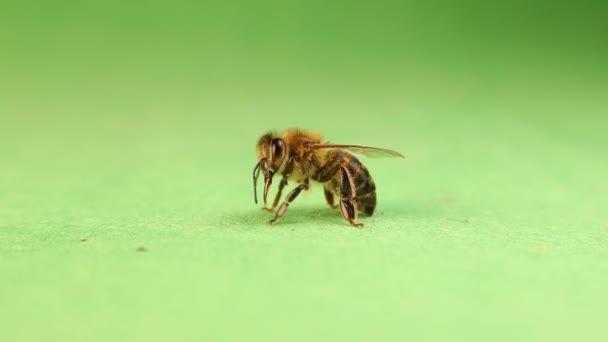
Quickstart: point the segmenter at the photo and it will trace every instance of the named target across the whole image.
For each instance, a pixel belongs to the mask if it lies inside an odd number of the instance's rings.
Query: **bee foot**
[[[272,208],[263,207],[261,210],[268,212],[272,212],[275,210]]]
[[[361,223],[348,222],[350,223],[352,227],[357,228],[361,228],[365,225]]]
[[[267,223],[270,225],[274,224],[277,220],[275,219],[271,219],[273,220],[269,220]]]

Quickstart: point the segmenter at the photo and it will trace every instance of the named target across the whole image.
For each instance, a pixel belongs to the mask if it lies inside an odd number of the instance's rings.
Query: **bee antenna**
[[[253,184],[254,196],[254,200],[256,204],[258,203],[257,198],[257,179],[258,179],[261,168],[261,165],[264,160],[265,159],[263,159],[259,161],[254,168],[253,173]]]

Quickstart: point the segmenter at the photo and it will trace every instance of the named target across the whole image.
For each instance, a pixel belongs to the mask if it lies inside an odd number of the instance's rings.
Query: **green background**
[[[608,6],[599,2],[573,4],[553,1],[461,2],[242,1],[238,2],[154,1],[2,1],[0,13],[0,341],[269,340],[426,340],[507,341],[606,340],[608,308],[608,43]],[[265,225],[270,216],[253,203],[251,184],[255,142],[266,130],[293,127],[316,130],[333,142],[393,148],[405,154],[407,159],[363,159],[377,182],[379,203],[375,217],[362,219],[365,229],[353,229],[325,205],[319,185],[299,197],[279,225]]]

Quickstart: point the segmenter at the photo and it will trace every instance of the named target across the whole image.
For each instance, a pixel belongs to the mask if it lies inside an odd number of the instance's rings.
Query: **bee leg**
[[[334,195],[331,191],[326,188],[324,188],[324,193],[327,203],[330,207],[335,209],[336,208],[339,206],[334,203]]]
[[[276,195],[271,208],[268,208],[264,207],[261,209],[270,212],[274,211],[274,210],[277,206],[281,197],[283,189],[287,183],[287,179],[285,178],[283,178],[280,183],[278,189],[278,191]]]
[[[306,179],[305,183],[301,184],[290,192],[286,197],[285,201],[283,203],[279,208],[275,216],[272,220],[268,221],[269,225],[274,223],[281,217],[285,214],[287,210],[290,203],[297,198],[297,197],[302,190],[307,190],[309,186],[308,181]]]
[[[265,207],[261,209],[270,212],[274,211],[274,210],[277,206],[280,200],[282,193],[283,188],[288,184],[287,177],[288,179],[289,174],[293,171],[294,165],[294,160],[292,156],[288,161],[284,172],[283,173],[283,177],[279,185],[277,194],[276,195],[271,208],[267,208]]]
[[[357,214],[357,206],[354,200],[344,199],[340,201],[340,208],[342,216],[348,221],[350,225],[354,227],[359,228],[363,227],[363,223],[356,223],[355,221],[357,217],[356,212]]]
[[[354,227],[359,228],[363,227],[363,224],[355,222],[357,218],[357,205],[353,198],[354,198],[356,194],[353,190],[353,181],[350,175],[343,166],[341,169],[342,177],[342,183],[339,190],[341,199],[340,202],[340,210],[342,215],[344,219],[348,221],[350,225]]]

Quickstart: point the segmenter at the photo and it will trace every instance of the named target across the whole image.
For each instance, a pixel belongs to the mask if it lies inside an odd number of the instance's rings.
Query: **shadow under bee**
[[[238,226],[250,226],[259,229],[261,225],[269,229],[287,229],[297,227],[304,225],[319,227],[321,226],[344,227],[343,219],[339,210],[328,208],[319,208],[309,207],[301,208],[295,207],[290,209],[290,215],[285,217],[279,222],[271,225],[267,222],[274,217],[274,213],[267,212],[260,210],[250,210],[225,214],[220,220],[224,225],[233,227]]]

